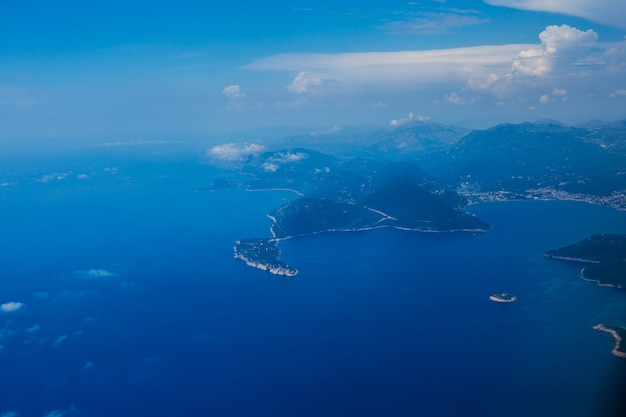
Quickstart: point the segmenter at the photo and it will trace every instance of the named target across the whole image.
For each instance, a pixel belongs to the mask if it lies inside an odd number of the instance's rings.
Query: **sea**
[[[297,277],[280,277],[249,267],[233,257],[233,243],[240,238],[270,237],[268,211],[298,196],[288,191],[249,192],[237,187],[207,192],[213,180],[226,172],[206,161],[204,144],[171,141],[93,144],[35,151],[11,150],[0,157],[0,417],[125,416],[325,416],[621,416],[626,360],[610,354],[615,342],[609,334],[591,329],[597,323],[626,326],[626,291],[595,285],[580,278],[581,265],[544,258],[547,250],[577,242],[594,233],[626,233],[626,212],[575,201],[517,201],[473,204],[466,209],[494,226],[487,233],[423,233],[384,229],[361,232],[332,232],[280,241],[281,259],[299,270]],[[490,302],[489,295],[504,292],[518,297],[514,303]]]

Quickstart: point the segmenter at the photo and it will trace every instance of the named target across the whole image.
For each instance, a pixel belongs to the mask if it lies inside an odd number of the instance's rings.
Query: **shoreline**
[[[621,285],[613,284],[602,283],[599,279],[591,279],[584,276],[585,268],[582,268],[580,273],[581,277],[582,280],[589,282],[594,283],[598,286],[603,287],[608,287],[621,289],[623,288]]]
[[[622,341],[622,338],[617,331],[612,328],[604,326],[603,324],[598,324],[594,326],[593,325],[592,329],[600,331],[606,332],[612,335],[615,340],[615,344],[611,352],[615,356],[622,358],[626,358],[626,352],[620,350],[620,346]]]
[[[576,262],[591,263],[598,264],[601,262],[599,261],[592,260],[581,258],[577,258],[564,256],[554,255],[546,253],[545,252],[544,256],[551,259],[569,261]]]
[[[269,228],[272,235],[272,239],[278,241],[301,237],[313,236],[317,234],[338,232],[342,233],[347,232],[361,232],[382,229],[392,229],[404,231],[423,233],[457,233],[461,232],[466,233],[485,233],[489,231],[489,229],[460,229],[444,230],[422,229],[388,225],[369,226],[361,228],[343,229],[330,229],[317,231],[309,233],[279,237],[275,235],[274,227],[277,223],[273,216],[267,215],[267,217],[273,220],[274,224]]]

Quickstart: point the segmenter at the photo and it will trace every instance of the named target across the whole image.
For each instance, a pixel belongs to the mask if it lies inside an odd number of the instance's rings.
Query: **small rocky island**
[[[489,297],[490,300],[495,302],[504,303],[508,303],[513,302],[517,300],[517,296],[510,295],[507,293],[501,293],[497,294],[494,294]]]
[[[577,243],[557,249],[551,250],[545,253],[545,256],[549,258],[573,262],[585,263],[586,265],[581,271],[581,277],[585,280],[597,283],[599,285],[620,288],[626,288],[626,235],[620,234],[595,234]]]
[[[621,327],[615,326],[607,326],[602,324],[598,324],[594,326],[593,325],[593,329],[609,333],[613,336],[615,340],[615,344],[611,354],[621,358],[626,358],[626,351],[621,345],[622,340],[626,337],[626,329]]]
[[[248,266],[264,270],[276,275],[281,275],[291,277],[297,274],[298,270],[279,260],[280,252],[275,239],[268,239],[260,238],[258,239],[245,239],[237,241],[234,248],[234,257],[243,260]]]

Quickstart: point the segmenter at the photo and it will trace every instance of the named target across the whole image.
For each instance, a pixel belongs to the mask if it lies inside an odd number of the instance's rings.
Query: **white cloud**
[[[529,10],[551,12],[580,17],[599,23],[622,28],[626,28],[626,3],[622,0],[485,0],[486,3],[496,6],[501,6],[525,10]]]
[[[573,59],[575,60],[584,57],[584,51],[597,42],[599,36],[592,30],[582,31],[576,28],[565,25],[558,26],[550,25],[538,35],[541,42],[541,46],[526,49],[519,52],[518,57],[513,63],[512,68],[511,75],[516,76],[531,76],[540,77],[549,75],[559,63],[560,61],[566,64]],[[563,56],[567,52],[569,56]]]
[[[246,97],[245,93],[242,92],[239,85],[232,85],[225,87],[222,92],[227,98],[232,99],[240,99]]]
[[[542,104],[547,104],[558,100],[565,103],[568,99],[568,94],[567,90],[559,88],[553,88],[550,94],[544,94],[539,97],[539,102]]]
[[[410,112],[407,116],[406,118],[392,119],[389,123],[391,127],[399,126],[405,123],[412,121],[427,122],[431,120],[428,116],[417,115],[412,112]]]
[[[491,20],[477,15],[471,11],[459,11],[457,12],[434,12],[422,13],[417,16],[405,21],[395,21],[385,24],[384,29],[391,33],[408,34],[435,34],[448,33],[458,28],[482,24],[490,22]]]
[[[51,346],[55,349],[60,347],[63,342],[67,339],[68,335],[64,334],[65,335],[58,336],[53,342]]]
[[[66,417],[70,415],[74,415],[77,413],[77,409],[73,406],[66,410],[54,410],[48,411],[43,414],[43,417]]]
[[[227,109],[231,111],[239,111],[243,109],[245,101],[246,94],[242,92],[239,85],[231,85],[226,87],[222,91],[223,95],[228,98],[229,102]]]
[[[103,278],[115,276],[116,275],[112,272],[102,269],[87,269],[89,270],[85,270],[75,271],[74,274],[83,278]]]
[[[42,299],[48,298],[51,295],[47,292],[37,292],[33,294],[36,297]]]
[[[252,62],[243,68],[253,70],[288,71],[297,71],[298,75],[303,73],[318,74],[311,79],[321,79],[332,80],[345,84],[366,84],[393,85],[406,90],[407,83],[425,85],[435,82],[448,82],[455,79],[465,81],[471,77],[479,78],[488,76],[498,66],[503,71],[510,69],[511,62],[518,54],[520,50],[528,49],[534,46],[529,44],[512,44],[510,45],[480,46],[463,48],[389,52],[369,52],[326,54],[282,54],[271,56]],[[321,87],[320,83],[315,86]]]
[[[283,164],[296,162],[307,158],[309,156],[302,152],[295,152],[288,151],[284,152],[278,152],[275,156],[271,158],[271,161],[281,163]]]
[[[237,143],[228,143],[226,144],[218,145],[213,147],[207,151],[207,155],[212,158],[228,162],[240,162],[249,156],[257,155],[264,151],[263,145],[244,143],[239,144]]]
[[[12,312],[16,311],[20,309],[24,306],[24,304],[20,302],[8,302],[0,305],[0,310],[4,312]]]
[[[14,411],[7,411],[0,414],[0,417],[19,417],[19,413]]]
[[[279,168],[279,166],[275,164],[267,162],[263,164],[262,163],[262,168],[263,168],[265,172],[276,172]]]
[[[287,89],[293,92],[298,94],[307,93],[314,91],[314,87],[322,86],[322,77],[319,75],[304,71],[301,71],[287,87]]]
[[[474,107],[479,103],[483,106],[507,106],[526,109],[544,95],[543,102],[571,101],[569,97],[579,97],[577,110],[582,113],[589,97],[619,97],[618,91],[626,78],[626,41],[600,42],[595,31],[564,25],[552,25],[540,32],[536,44],[517,44],[489,45],[446,49],[385,52],[368,52],[325,54],[278,54],[254,61],[243,67],[248,70],[267,71],[292,71],[297,75],[291,87],[295,91],[320,93],[308,98],[310,106],[314,100],[323,105],[349,105],[352,98],[362,99],[365,105],[399,95],[406,97],[412,94],[425,105],[429,103]],[[557,82],[565,94],[552,90]],[[313,85],[306,80],[321,80]]]
[[[546,94],[539,96],[539,102],[543,104],[546,104],[551,102],[554,101],[550,95]]]
[[[59,173],[45,174],[40,177],[40,178],[36,179],[37,182],[46,183],[53,180],[63,180],[67,178],[70,173],[68,172],[64,172],[66,173]]]
[[[615,90],[610,96],[611,97],[626,97],[626,89],[617,89],[619,90]]]
[[[27,333],[33,333],[39,330],[41,325],[35,324],[25,329],[26,334]]]

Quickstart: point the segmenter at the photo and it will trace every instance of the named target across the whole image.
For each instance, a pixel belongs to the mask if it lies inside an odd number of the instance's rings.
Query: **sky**
[[[626,3],[621,0],[528,0],[442,1],[303,0],[261,2],[153,1],[23,1],[5,2],[0,10],[0,142],[16,142],[26,139],[107,139],[209,138],[233,133],[263,131],[282,126],[300,129],[335,130],[350,126],[389,126],[417,118],[474,128],[484,128],[500,123],[530,121],[549,118],[572,124],[594,119],[613,120],[626,118]]]

